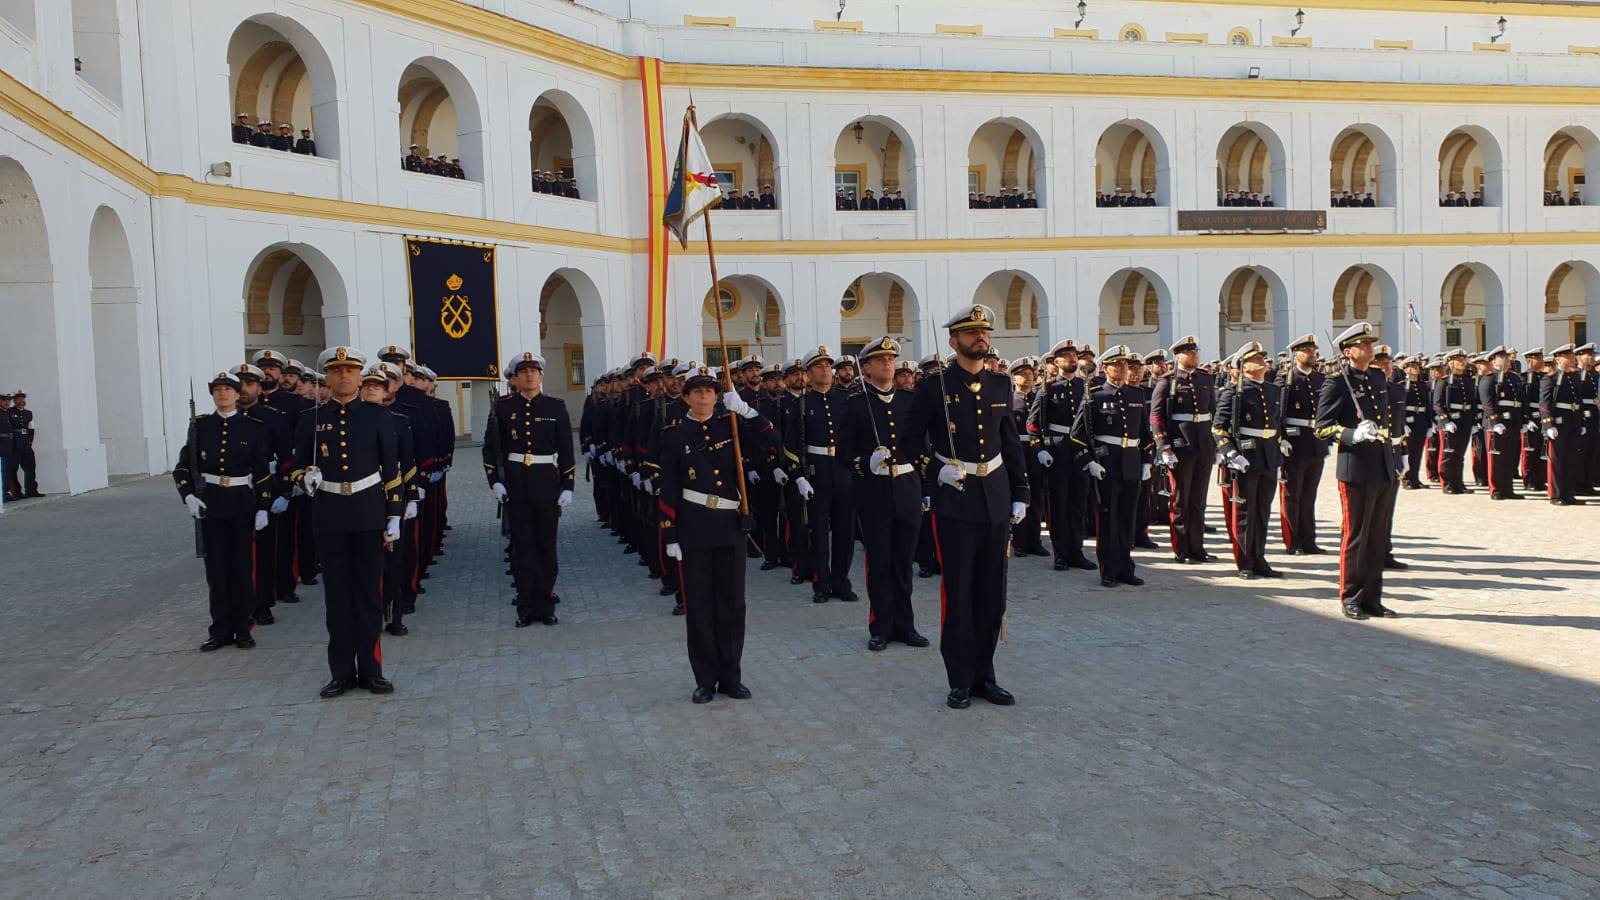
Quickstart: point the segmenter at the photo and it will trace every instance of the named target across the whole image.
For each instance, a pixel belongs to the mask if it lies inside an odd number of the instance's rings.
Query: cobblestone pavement
[[[449,545],[407,637],[383,642],[396,695],[314,699],[325,674],[320,588],[259,632],[259,650],[198,654],[206,611],[187,519],[163,477],[6,513],[0,529],[0,895],[7,897],[185,897],[1248,896],[1593,896],[1600,892],[1600,599],[1600,510],[1403,493],[1397,550],[1413,567],[1389,580],[1401,620],[1350,624],[1335,614],[1336,557],[1274,559],[1293,579],[1271,585],[1160,563],[1165,554],[1141,553],[1146,590],[1101,590],[1091,573],[1053,573],[1041,558],[1013,561],[1009,631],[997,668],[1020,705],[947,711],[937,649],[865,651],[865,604],[812,606],[807,592],[753,566],[745,673],[756,699],[692,707],[682,621],[594,521],[586,489],[562,525],[561,625],[515,630],[488,492],[458,472]],[[918,581],[923,630],[937,632],[937,582]],[[1329,479],[1323,517],[1339,509]]]

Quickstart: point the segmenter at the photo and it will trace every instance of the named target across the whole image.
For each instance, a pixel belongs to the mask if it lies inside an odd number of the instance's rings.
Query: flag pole
[[[702,216],[705,230],[708,259],[712,280],[712,299],[717,328],[718,342],[723,361],[722,372],[726,392],[735,392],[731,376],[731,362],[725,337],[724,321],[720,296],[720,282],[715,255],[711,219],[712,210],[717,204],[705,208]],[[729,415],[741,518],[749,518],[750,512],[740,437],[738,416],[730,410]],[[690,127],[699,130],[692,102],[688,111]]]

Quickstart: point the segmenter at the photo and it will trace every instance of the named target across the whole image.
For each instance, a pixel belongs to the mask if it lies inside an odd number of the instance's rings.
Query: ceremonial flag
[[[708,209],[719,205],[722,197],[713,168],[694,119],[694,112],[692,107],[685,113],[682,135],[663,215],[663,225],[675,234],[684,248],[688,247],[688,227]]]
[[[1424,330],[1418,314],[1417,310],[1413,301],[1408,301],[1407,306],[1407,316],[1409,323],[1419,331]]]

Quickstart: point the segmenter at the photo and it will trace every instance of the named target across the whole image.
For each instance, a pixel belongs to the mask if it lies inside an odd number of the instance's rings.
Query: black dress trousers
[[[382,676],[382,660],[379,639],[383,624],[383,601],[381,589],[385,553],[382,530],[323,533],[317,536],[317,546],[322,568],[326,608],[326,623],[329,636],[328,655],[331,676],[336,679]]]
[[[253,560],[254,552],[253,513],[252,515],[215,518],[208,516],[201,519],[202,540],[206,554],[204,564],[208,586],[208,595],[211,618],[209,637],[226,640],[249,636],[252,614],[257,605],[254,583]]]

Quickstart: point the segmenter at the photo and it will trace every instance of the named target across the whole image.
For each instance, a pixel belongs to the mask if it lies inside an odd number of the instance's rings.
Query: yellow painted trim
[[[1391,40],[1375,39],[1373,43],[1373,48],[1380,50],[1414,50],[1414,40]]]
[[[1245,39],[1245,46],[1252,46],[1256,43],[1253,34],[1249,29],[1242,26],[1238,26],[1230,30],[1225,41],[1229,46],[1234,45],[1233,38],[1242,35]]]
[[[693,27],[718,27],[731,28],[736,27],[736,17],[709,17],[689,15],[685,14],[683,18],[683,25]]]
[[[1569,45],[1568,53],[1573,55],[1600,56],[1600,46]]]
[[[853,21],[814,20],[813,25],[814,30],[821,31],[860,32],[864,31],[864,23],[858,20]]]
[[[1167,32],[1165,35],[1165,42],[1172,43],[1203,44],[1208,43],[1208,35],[1204,33],[1193,33]]]
[[[608,50],[502,15],[454,0],[356,0],[360,5],[447,32],[479,40],[624,81],[638,80],[639,75],[634,58]]]
[[[948,35],[980,36],[984,33],[982,24],[963,25],[935,24],[935,34]]]
[[[1117,32],[1116,40],[1120,41],[1124,41],[1127,33],[1131,31],[1137,34],[1139,42],[1148,40],[1148,35],[1145,28],[1137,23],[1133,22],[1129,22],[1120,27]]]
[[[1554,3],[1517,3],[1459,0],[1318,0],[1314,9],[1319,12],[1353,11],[1399,13],[1422,13],[1461,16],[1493,16],[1505,14],[1582,19],[1600,18],[1600,8]],[[1213,7],[1224,6],[1294,9],[1307,5],[1303,0],[1162,0],[1167,3]]]
[[[1511,51],[1511,45],[1503,43],[1475,42],[1472,44],[1474,52],[1494,52],[1507,53]]]
[[[1308,37],[1276,35],[1272,37],[1271,44],[1275,47],[1295,47],[1308,48],[1312,46],[1312,39]]]
[[[1099,33],[1098,29],[1069,29],[1056,27],[1053,31],[1053,37],[1059,39],[1072,39],[1095,40],[1099,40]]]
[[[1549,232],[1543,233],[1403,234],[1190,234],[1147,236],[1082,236],[1043,238],[1009,238],[807,241],[726,241],[717,245],[717,255],[812,255],[816,256],[959,253],[1068,252],[1162,250],[1347,249],[1454,247],[1534,247],[1600,244],[1600,232]],[[691,242],[688,253],[704,254],[704,242]]]
[[[720,292],[730,293],[731,307],[723,313],[723,321],[736,318],[742,309],[742,294],[734,283],[728,278],[722,278],[719,283]],[[715,321],[716,313],[712,305],[713,301],[713,292],[709,287],[702,301],[703,315]]]
[[[969,176],[975,172],[978,176],[978,187],[977,194],[982,195],[987,194],[987,166],[984,164],[969,164],[968,169]]]

